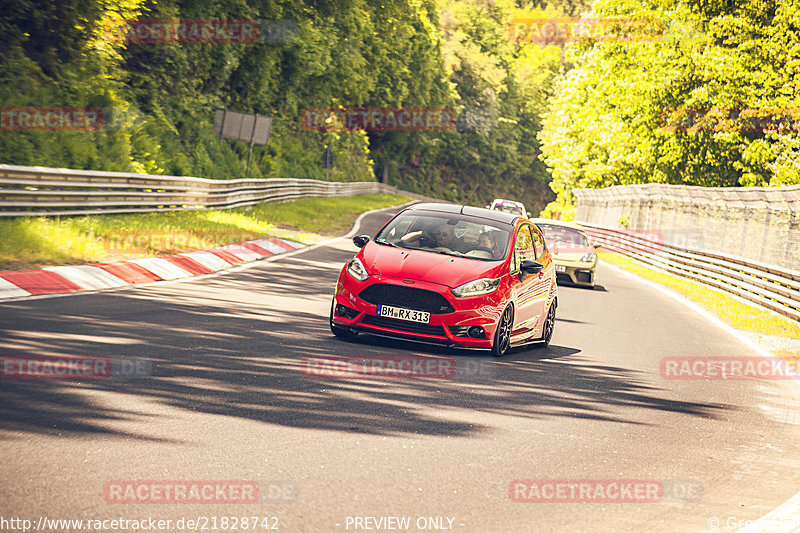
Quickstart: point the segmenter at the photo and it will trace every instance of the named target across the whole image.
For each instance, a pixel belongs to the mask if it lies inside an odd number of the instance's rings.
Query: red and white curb
[[[234,266],[302,248],[306,245],[284,239],[266,238],[201,251],[187,252],[176,255],[88,265],[46,267],[42,269],[15,271],[0,271],[0,300],[16,299],[39,295],[110,289],[137,284],[173,280],[214,273]]]

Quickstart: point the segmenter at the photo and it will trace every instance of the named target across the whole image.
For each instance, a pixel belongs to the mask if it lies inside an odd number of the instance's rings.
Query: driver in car
[[[443,247],[454,251],[463,252],[463,241],[455,235],[455,228],[452,226],[447,224],[443,224],[434,229],[432,234],[435,246],[436,247]]]

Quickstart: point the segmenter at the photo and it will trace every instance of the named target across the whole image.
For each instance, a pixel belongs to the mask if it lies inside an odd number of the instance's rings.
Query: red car
[[[529,221],[516,215],[474,207],[445,204],[416,204],[402,211],[383,226],[372,239],[364,234],[352,240],[361,250],[342,268],[331,307],[330,326],[335,336],[342,338],[353,337],[360,332],[464,347],[490,349],[495,356],[503,356],[510,347],[529,342],[549,343],[553,332],[557,303],[557,289],[554,265],[540,230]]]

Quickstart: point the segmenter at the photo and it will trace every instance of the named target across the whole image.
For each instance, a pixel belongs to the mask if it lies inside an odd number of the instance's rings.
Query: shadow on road
[[[0,356],[106,356],[147,358],[152,364],[152,376],[135,379],[71,380],[1,380],[0,385],[0,438],[12,438],[16,432],[67,435],[105,434],[123,438],[156,439],[141,427],[156,414],[144,405],[158,404],[171,408],[252,420],[274,425],[385,435],[440,435],[463,437],[490,430],[491,426],[458,420],[458,409],[527,418],[572,417],[635,424],[643,422],[626,418],[624,407],[683,413],[695,417],[717,417],[725,406],[665,400],[634,371],[591,363],[577,348],[566,346],[515,349],[504,358],[494,359],[486,353],[427,346],[371,337],[354,342],[343,342],[331,336],[326,319],[339,266],[352,255],[352,251],[321,248],[275,263],[194,282],[46,300],[25,301],[0,305]],[[451,379],[310,379],[302,373],[303,358],[326,356],[401,356],[450,357],[458,361],[480,361],[489,366],[489,375],[467,382]],[[114,393],[113,405],[97,397],[96,391]]]

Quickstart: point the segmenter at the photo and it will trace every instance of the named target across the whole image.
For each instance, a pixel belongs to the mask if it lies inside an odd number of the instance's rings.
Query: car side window
[[[534,246],[537,259],[541,258],[545,252],[545,243],[544,238],[540,230],[534,227],[532,230]]]
[[[522,260],[535,260],[536,256],[530,228],[528,225],[523,225],[519,230],[515,239],[514,252],[511,264],[511,272],[517,272],[520,268],[520,264]]]

